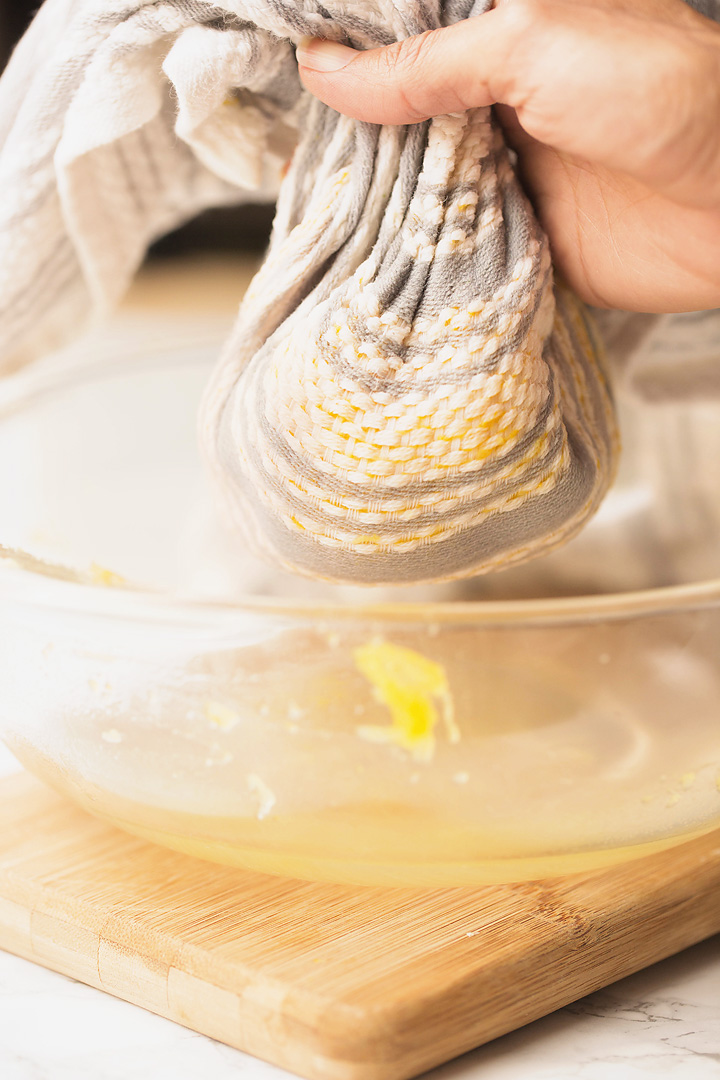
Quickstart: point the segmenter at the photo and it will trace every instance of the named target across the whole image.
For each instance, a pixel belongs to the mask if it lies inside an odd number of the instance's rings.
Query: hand
[[[697,310],[720,307],[720,27],[679,0],[498,0],[496,8],[478,17],[365,53],[314,38],[297,47],[301,78],[309,91],[337,110],[362,120],[388,124],[414,123],[442,113],[495,104],[509,142],[517,152],[519,171],[551,243],[556,266],[581,297],[594,305],[649,312]]]

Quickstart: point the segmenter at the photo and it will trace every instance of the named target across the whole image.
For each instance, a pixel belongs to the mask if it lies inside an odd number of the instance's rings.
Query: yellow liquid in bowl
[[[23,745],[12,748],[29,769],[98,818],[149,841],[201,859],[268,874],[362,886],[442,887],[504,883],[593,871],[663,850],[720,828],[720,817],[699,827],[691,827],[657,839],[630,844],[574,850],[566,819],[545,820],[540,829],[531,830],[532,806],[525,808],[527,826],[513,830],[497,822],[482,829],[470,828],[464,821],[438,820],[430,814],[396,804],[356,804],[289,816],[269,814],[266,818],[185,812],[180,809],[131,801],[94,787]],[[576,842],[582,845],[584,828],[579,821]]]
[[[81,669],[89,674],[84,706],[60,713],[39,732],[56,747],[33,742],[22,722],[7,741],[27,766],[96,815],[139,836],[200,858],[274,874],[365,885],[445,886],[516,881],[593,870],[671,846],[720,826],[720,732],[716,712],[717,686],[712,660],[683,654],[675,691],[666,678],[643,678],[643,664],[660,657],[665,673],[674,674],[662,625],[653,640],[646,629],[634,650],[602,651],[613,630],[569,628],[554,635],[452,628],[437,634],[372,635],[356,630],[328,645],[326,630],[291,630],[252,647],[204,654],[141,693],[123,688],[106,652],[83,655]],[[45,660],[48,685],[56,687],[71,660],[56,646]],[[688,671],[693,674],[696,702],[689,702]]]

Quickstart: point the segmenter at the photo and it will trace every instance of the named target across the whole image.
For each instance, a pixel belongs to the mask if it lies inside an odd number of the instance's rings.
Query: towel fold
[[[299,83],[293,42],[312,34],[372,48],[488,9],[490,0],[315,2],[311,0],[46,0],[0,83],[0,364],[5,371],[65,341],[92,314],[102,314],[119,298],[153,239],[206,207],[242,201],[254,192],[280,192],[268,256],[246,296],[202,407],[202,441],[226,502],[259,551],[292,569],[325,579],[363,582],[441,580],[506,566],[553,548],[575,533],[596,509],[612,479],[618,452],[616,425],[598,334],[583,305],[554,281],[548,244],[520,187],[500,131],[489,108],[440,117],[411,127],[379,127],[344,118],[308,96]]]

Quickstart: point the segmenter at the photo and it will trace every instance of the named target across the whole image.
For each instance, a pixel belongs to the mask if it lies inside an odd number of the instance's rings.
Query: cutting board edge
[[[504,915],[504,937],[494,929],[497,910],[476,941],[463,932],[485,905],[480,891],[468,890],[467,912],[450,937],[436,938],[388,968],[382,947],[369,953],[371,962],[333,998],[315,978],[313,989],[298,976],[277,977],[287,966],[245,961],[244,945],[228,954],[216,949],[211,939],[199,943],[183,930],[182,903],[171,899],[166,921],[137,916],[125,907],[134,892],[123,876],[114,882],[115,907],[109,916],[105,900],[107,855],[123,837],[125,857],[136,858],[157,877],[160,850],[166,861],[186,859],[109,829],[31,778],[0,785],[7,820],[20,828],[19,841],[10,842],[0,874],[0,947],[313,1080],[407,1080],[720,931],[720,831],[603,874],[523,885],[511,890],[529,922]],[[387,938],[388,933],[371,908],[361,914]],[[353,951],[333,939],[352,975]],[[417,917],[428,916],[427,903],[417,902]],[[443,925],[451,917],[448,908],[440,908]],[[224,986],[206,977],[214,970]],[[241,921],[236,942],[244,941]],[[178,877],[189,873],[178,863]],[[103,887],[86,891],[90,881]]]
[[[325,1027],[321,1033],[291,1016],[284,1016],[284,1029],[279,1039],[251,1040],[238,1036],[233,1017],[217,1015],[214,1022],[198,1022],[195,1010],[186,993],[192,982],[195,994],[208,993],[216,1003],[220,995],[231,1012],[248,1012],[248,1003],[239,995],[170,964],[166,969],[167,1005],[102,980],[99,967],[94,980],[86,970],[82,975],[56,956],[44,956],[33,944],[32,934],[24,940],[5,932],[0,921],[0,947],[6,951],[119,998],[311,1080],[412,1080],[422,1073],[542,1017],[612,983],[720,932],[720,907],[690,931],[686,926],[668,947],[658,948],[638,961],[612,966],[612,975],[604,967],[582,968],[587,976],[577,982],[569,994],[566,986],[542,1004],[531,998],[523,1011],[515,1002],[506,1003],[502,1016],[492,1014],[493,990],[482,984],[482,971],[466,977],[454,992],[474,1000],[473,1011],[481,1017],[465,1026],[465,1039],[453,1038],[449,1045],[434,1035],[400,1056],[389,1057],[387,1053],[416,1032],[423,1012],[437,1003],[426,998],[410,1008],[375,1007],[364,1010],[341,1002],[330,1005],[323,1017],[324,1024],[332,1020],[332,1039]],[[340,1052],[329,1052],[328,1042],[358,1051],[361,1045],[372,1045],[375,1059],[351,1060]],[[0,898],[23,909],[0,884]],[[134,957],[142,964],[151,959],[135,949]],[[567,962],[558,949],[554,962],[557,967]],[[529,966],[540,957],[527,954],[524,966]],[[23,908],[31,926],[35,909]],[[522,976],[516,984],[518,998],[523,996]],[[98,947],[116,943],[98,937]],[[260,1032],[263,1017],[259,1015],[256,1020]],[[304,1063],[297,1059],[301,1052],[307,1057]]]

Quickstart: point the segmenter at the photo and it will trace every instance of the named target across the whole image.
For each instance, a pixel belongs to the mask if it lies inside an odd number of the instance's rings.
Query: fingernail
[[[333,72],[346,67],[357,54],[355,50],[335,42],[309,37],[302,37],[298,43],[296,51],[297,59],[300,66],[319,72]]]

